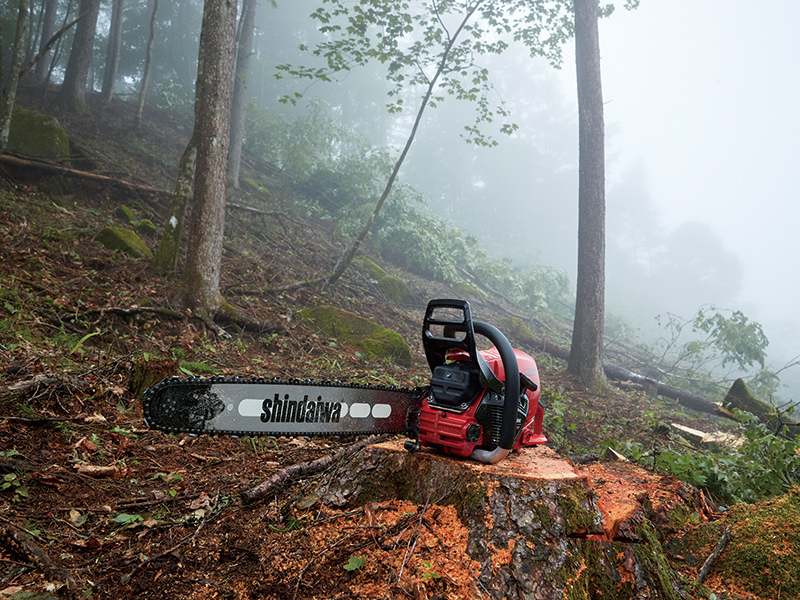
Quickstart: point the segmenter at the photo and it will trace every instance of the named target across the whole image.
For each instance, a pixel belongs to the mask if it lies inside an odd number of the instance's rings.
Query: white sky
[[[727,248],[739,255],[745,268],[740,306],[748,316],[763,323],[785,319],[800,323],[797,304],[800,293],[800,237],[798,230],[800,207],[800,0],[768,0],[756,3],[740,0],[641,0],[640,8],[631,12],[620,9],[599,27],[609,169],[641,159],[647,170],[650,194],[668,227],[690,220],[704,221],[719,233]],[[564,82],[574,88],[574,59],[568,44],[563,71]],[[800,354],[800,339],[793,344]],[[772,341],[776,332],[766,331]]]

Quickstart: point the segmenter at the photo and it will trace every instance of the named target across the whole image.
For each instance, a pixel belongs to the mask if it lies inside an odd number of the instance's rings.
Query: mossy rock
[[[154,238],[156,235],[158,230],[154,223],[149,219],[144,219],[135,224],[135,231],[139,234],[144,235],[148,237]]]
[[[94,239],[107,248],[121,251],[135,258],[153,258],[152,252],[135,232],[119,227],[109,226],[102,229]]]
[[[123,221],[128,224],[131,225],[135,224],[136,220],[136,216],[131,208],[125,205],[119,205],[116,210],[114,214]]]
[[[412,356],[409,346],[399,334],[354,314],[332,306],[322,306],[320,307],[302,309],[296,312],[296,316],[331,337],[360,349],[369,355],[381,358],[391,358],[399,364],[405,366],[412,366]]]
[[[400,278],[390,275],[378,265],[372,261],[363,257],[359,257],[355,261],[359,267],[375,280],[380,291],[387,299],[396,304],[401,305],[415,305],[419,303],[417,296],[412,292]]]
[[[68,134],[55,117],[22,109],[16,109],[13,114],[9,135],[8,148],[26,155],[51,158],[64,158],[70,156]]]

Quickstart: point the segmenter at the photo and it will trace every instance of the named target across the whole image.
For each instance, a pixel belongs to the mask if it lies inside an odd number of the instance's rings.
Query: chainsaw
[[[429,386],[407,388],[296,379],[224,377],[167,378],[145,392],[143,400],[145,418],[150,428],[177,433],[246,436],[360,435],[386,433],[406,434],[410,439],[404,447],[413,453],[425,445],[459,457],[468,457],[483,463],[496,464],[515,449],[547,442],[542,432],[543,409],[539,402],[539,378],[534,358],[512,347],[506,337],[493,325],[472,319],[469,303],[463,300],[439,299],[428,303],[422,329],[423,348],[432,373]],[[478,351],[475,334],[488,338],[494,347]]]

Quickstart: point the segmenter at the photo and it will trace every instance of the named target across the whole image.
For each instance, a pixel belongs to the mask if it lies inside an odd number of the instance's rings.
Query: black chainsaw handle
[[[520,379],[519,368],[513,348],[503,333],[495,327],[487,323],[479,321],[472,321],[474,332],[489,339],[497,349],[503,364],[505,378],[503,415],[499,446],[491,451],[474,449],[469,458],[488,464],[495,464],[507,456],[513,447],[516,437],[516,423],[520,391]]]

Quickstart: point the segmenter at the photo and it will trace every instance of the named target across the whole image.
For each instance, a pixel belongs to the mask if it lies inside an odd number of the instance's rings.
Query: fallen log
[[[772,406],[755,398],[748,389],[743,379],[738,378],[732,385],[723,402],[723,406],[729,409],[738,409],[752,414],[772,431],[777,434],[793,439],[800,431],[800,421],[789,415],[781,412]]]
[[[704,397],[638,374],[618,365],[604,363],[604,370],[606,377],[614,381],[631,382],[638,385],[642,385],[645,389],[652,390],[659,395],[677,400],[682,405],[697,411],[720,416],[728,416],[717,404]],[[544,352],[562,360],[569,361],[570,351],[551,342],[534,336],[524,325],[520,318],[507,319],[503,324],[504,328],[511,339],[527,346],[535,352]]]
[[[124,189],[158,195],[171,195],[170,192],[144,185],[136,184],[94,173],[69,168],[45,161],[34,159],[25,159],[5,153],[0,155],[0,163],[17,168],[32,169],[56,175],[78,178],[108,185],[118,186]]]

